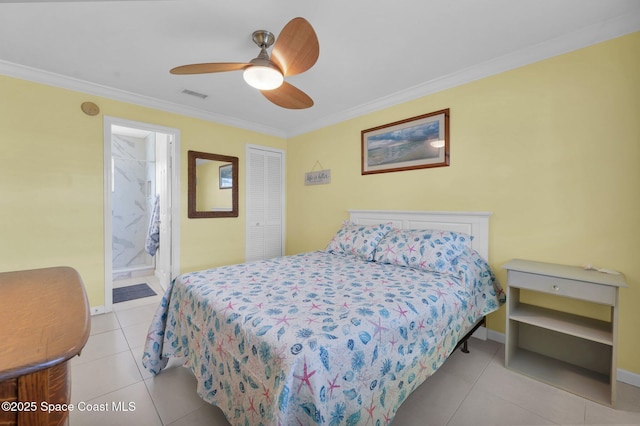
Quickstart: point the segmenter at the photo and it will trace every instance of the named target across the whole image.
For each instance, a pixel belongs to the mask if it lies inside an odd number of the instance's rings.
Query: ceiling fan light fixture
[[[169,73],[177,75],[216,73],[242,70],[244,79],[251,86],[259,90],[264,97],[276,106],[289,109],[302,109],[309,108],[314,105],[313,100],[305,93],[291,84],[284,82],[284,76],[291,76],[300,74],[311,68],[317,61],[319,54],[319,46],[317,36],[311,24],[302,17],[298,17],[289,21],[281,31],[277,41],[271,32],[264,30],[254,31],[252,35],[253,42],[261,49],[259,55],[248,63],[242,62],[229,62],[197,63],[184,65],[172,68]],[[267,50],[272,46],[273,62]]]
[[[282,73],[275,67],[269,64],[263,65],[254,65],[245,69],[243,75],[245,81],[254,88],[261,90],[272,90],[281,86],[284,80]]]

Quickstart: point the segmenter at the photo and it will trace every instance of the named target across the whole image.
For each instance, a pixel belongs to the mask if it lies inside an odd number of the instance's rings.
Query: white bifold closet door
[[[255,146],[247,146],[246,179],[246,261],[253,261],[276,257],[284,255],[284,151]]]

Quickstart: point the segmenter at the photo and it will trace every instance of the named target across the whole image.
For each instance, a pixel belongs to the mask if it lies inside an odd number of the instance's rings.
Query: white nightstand
[[[502,266],[508,271],[507,286],[507,310],[505,352],[505,363],[506,367],[597,402],[614,406],[616,397],[616,371],[618,311],[618,288],[627,286],[623,275],[608,274],[576,267],[515,259]],[[520,302],[520,289],[549,294],[555,297],[578,299],[609,306],[611,310],[610,321],[603,321]]]

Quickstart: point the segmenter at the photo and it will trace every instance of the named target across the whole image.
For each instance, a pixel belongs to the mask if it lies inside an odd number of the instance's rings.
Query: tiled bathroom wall
[[[153,266],[153,258],[146,253],[144,249],[155,189],[154,141],[149,139],[118,135],[113,135],[112,142],[112,170],[113,174],[112,187],[112,258],[114,274],[119,272]]]

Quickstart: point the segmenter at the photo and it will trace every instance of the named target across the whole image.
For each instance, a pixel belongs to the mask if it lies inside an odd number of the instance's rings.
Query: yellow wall
[[[578,265],[588,263],[625,272],[630,287],[621,291],[619,367],[640,374],[640,341],[638,334],[640,323],[640,100],[640,32],[630,35],[444,91],[290,139],[287,152],[287,252],[293,253],[324,248],[350,209],[465,210],[493,212],[490,224],[490,263],[503,284],[507,276],[500,267],[512,257]],[[447,167],[361,176],[360,171],[360,130],[446,108],[451,109],[451,166]],[[331,171],[331,185],[304,186],[304,173],[311,170],[317,161]],[[504,332],[504,309],[489,317],[489,328]],[[592,316],[602,316],[592,308]]]
[[[244,160],[246,143],[286,149],[286,140],[196,119],[4,76],[0,77],[0,271],[6,271],[66,265],[76,268],[84,280],[91,307],[104,305],[103,156],[103,115],[179,129],[181,133],[180,201],[181,271],[187,271],[243,261],[245,254],[244,197],[239,197],[240,218],[204,219],[187,219],[187,150],[202,151],[240,157],[239,193],[244,191]],[[83,101],[93,101],[101,107],[100,115],[92,117],[85,115],[79,107]]]
[[[103,305],[104,246],[103,235],[103,114],[181,130],[181,270],[186,271],[242,261],[244,257],[244,197],[240,196],[240,218],[186,219],[187,150],[206,151],[240,157],[240,194],[244,193],[245,143],[265,145],[287,150],[287,253],[323,248],[351,209],[492,210],[490,242],[491,264],[503,283],[506,276],[500,266],[513,257],[579,265],[587,262],[625,272],[630,287],[621,292],[619,367],[640,374],[640,341],[636,336],[640,323],[640,220],[640,78],[640,34],[637,33],[455,88],[290,139],[286,140],[240,129],[8,77],[0,78],[0,271],[67,265],[77,268],[84,280],[92,307]],[[451,167],[360,176],[360,130],[445,108],[451,108]],[[331,185],[304,186],[304,173],[312,170],[317,160],[332,173]],[[102,112],[94,118],[83,114],[79,108],[83,101],[97,102]],[[505,328],[503,311],[489,318],[489,327],[500,332]]]
[[[196,180],[196,210],[210,211],[216,208],[232,208],[232,192],[230,188],[220,189],[220,177],[219,168],[223,165],[231,163],[209,160],[202,164],[197,165]]]

